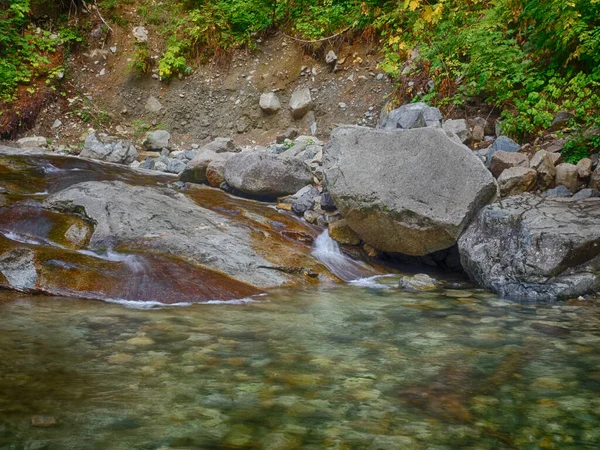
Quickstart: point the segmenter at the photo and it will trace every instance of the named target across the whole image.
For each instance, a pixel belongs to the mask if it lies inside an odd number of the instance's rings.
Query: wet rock
[[[495,203],[484,208],[460,238],[459,245],[462,265],[471,278],[482,286],[506,296],[550,299],[577,296],[596,291],[600,288],[600,197],[577,201],[569,198],[542,198],[527,194],[506,198],[500,203]]]
[[[404,105],[387,113],[383,110],[378,127],[389,130],[398,128],[403,129],[409,129],[425,127],[441,128],[441,124],[442,116],[438,108],[430,107],[424,103],[420,102]]]
[[[342,244],[353,245],[358,245],[361,241],[357,234],[350,228],[346,220],[342,219],[329,223],[328,228],[330,237],[336,241]]]
[[[17,145],[21,148],[26,148],[47,147],[47,138],[40,136],[34,136],[32,137],[28,137],[22,138],[17,141]]]
[[[35,264],[35,254],[32,250],[25,248],[16,248],[0,254],[0,272],[6,280],[6,285],[0,279],[0,285],[4,284],[3,288],[13,289],[18,291],[27,292],[35,289],[38,276]]]
[[[87,240],[90,229],[82,224],[78,223],[73,223],[68,229],[65,233],[65,239],[66,239],[73,244],[79,247],[83,246]]]
[[[503,197],[520,194],[531,190],[536,186],[537,176],[537,172],[533,169],[525,167],[512,167],[503,171],[498,179],[501,195]]]
[[[560,185],[567,187],[571,193],[575,193],[578,189],[579,183],[577,167],[575,165],[567,163],[561,163],[556,168],[556,177],[555,182],[557,186]]]
[[[495,152],[494,152],[489,164],[490,171],[497,179],[504,170],[513,167],[529,167],[529,161],[526,155],[521,153],[513,153],[500,150]]]
[[[426,290],[432,290],[437,288],[437,284],[436,280],[428,275],[424,274],[417,274],[413,276],[404,276],[400,278],[399,283],[399,288],[406,291],[412,292],[416,292]]]
[[[289,105],[292,113],[292,117],[297,120],[302,118],[311,110],[313,102],[309,87],[303,87],[295,90],[292,94]]]
[[[148,150],[155,151],[162,151],[162,149],[167,148],[168,150],[171,135],[168,131],[164,130],[155,130],[147,133],[144,141],[144,145]]]
[[[511,152],[511,153],[518,152],[521,148],[521,146],[511,139],[505,136],[500,136],[495,140],[489,148],[488,151],[486,160],[488,165],[488,167],[491,162],[493,154],[498,151]]]
[[[52,416],[47,416],[35,415],[37,416],[32,416],[31,420],[31,424],[33,427],[37,427],[44,428],[53,427],[58,425],[58,421],[56,417]]]
[[[130,141],[126,140],[122,140],[118,138],[104,134],[97,134],[94,132],[87,136],[80,156],[87,158],[122,164],[129,164],[137,159],[138,154],[136,149]]]
[[[443,123],[442,127],[445,131],[453,133],[458,136],[462,143],[464,143],[471,139],[471,135],[466,119],[448,119]]]
[[[443,130],[428,128],[392,132],[361,127],[345,126],[335,129],[324,151],[324,167],[327,191],[331,194],[338,208],[350,226],[364,242],[381,251],[396,252],[418,256],[451,247],[474,215],[497,195],[497,186],[492,176],[479,159],[466,147],[450,139]]]
[[[569,329],[562,327],[538,322],[534,322],[529,326],[533,329],[544,334],[552,336],[562,336],[570,333],[571,331]]]
[[[259,105],[264,112],[268,114],[275,114],[281,109],[281,105],[278,96],[272,92],[267,92],[269,93],[264,93],[260,96]]]
[[[228,185],[244,193],[257,196],[276,197],[295,193],[303,187],[312,182],[312,175],[308,166],[298,158],[288,158],[266,153],[243,152],[232,156],[225,165],[225,178]]]

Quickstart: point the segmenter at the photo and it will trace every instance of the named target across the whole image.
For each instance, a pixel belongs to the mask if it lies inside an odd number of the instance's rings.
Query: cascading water
[[[366,278],[375,275],[374,271],[365,264],[361,262],[354,260],[346,255],[340,250],[339,246],[329,235],[328,231],[326,230],[320,234],[314,242],[312,252],[313,256],[326,266],[329,270],[341,279],[348,282]]]

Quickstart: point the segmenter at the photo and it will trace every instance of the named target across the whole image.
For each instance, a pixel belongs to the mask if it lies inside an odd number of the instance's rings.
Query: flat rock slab
[[[504,296],[548,300],[578,296],[600,289],[600,198],[591,198],[578,201],[570,198],[540,197],[529,194],[525,194],[505,199],[484,208],[458,241],[462,265],[471,278],[479,284]]]

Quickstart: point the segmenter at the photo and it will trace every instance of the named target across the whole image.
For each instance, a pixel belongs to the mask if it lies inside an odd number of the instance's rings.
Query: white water
[[[320,234],[314,242],[312,252],[313,256],[326,266],[329,270],[341,279],[347,282],[356,282],[360,280],[373,279],[373,270],[363,263],[352,259],[341,251],[338,244],[330,237],[328,231],[326,230]]]
[[[100,259],[113,262],[122,262],[126,264],[134,273],[140,273],[144,271],[144,265],[136,255],[119,253],[111,250],[102,253],[88,250],[78,250],[78,253]]]

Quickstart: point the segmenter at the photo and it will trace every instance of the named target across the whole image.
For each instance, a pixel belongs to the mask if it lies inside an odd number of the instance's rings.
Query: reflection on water
[[[107,303],[1,293],[0,310],[0,449],[324,449],[596,449],[600,440],[600,314],[595,308],[560,305],[513,304],[481,291],[451,291],[408,295],[393,289],[340,286],[313,290],[276,292],[247,304],[214,304],[144,311]],[[396,281],[385,277],[378,282],[391,285]]]

